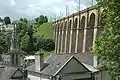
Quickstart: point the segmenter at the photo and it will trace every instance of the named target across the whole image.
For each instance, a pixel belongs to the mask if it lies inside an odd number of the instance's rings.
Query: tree
[[[105,10],[106,8],[106,12],[103,14],[107,17],[104,18],[104,25],[101,26],[104,27],[104,30],[100,37],[96,40],[95,45],[93,49],[93,51],[98,57],[100,62],[99,65],[100,69],[104,70],[108,72],[110,76],[110,80],[118,80],[116,79],[119,75],[120,77],[120,7],[119,9],[120,5],[120,0],[97,0],[98,4],[102,6]]]
[[[7,52],[10,47],[10,44],[11,32],[7,32],[1,31],[0,34],[0,54],[5,53]]]
[[[35,18],[35,20],[38,26],[42,25],[43,23],[47,23],[48,21],[48,20],[47,16],[40,15],[39,17]]]
[[[35,49],[34,43],[33,32],[34,34],[33,29],[33,25],[29,25],[29,23],[27,19],[25,18],[20,18],[18,23],[17,26],[17,33],[19,37],[21,48],[21,49],[27,53],[25,54],[29,54],[28,55],[33,53]]]
[[[27,48],[29,43],[29,37],[26,33],[21,39],[22,39],[20,45],[22,46],[20,46],[23,51],[27,52]]]
[[[44,16],[42,15],[40,15],[39,19],[39,23],[42,24],[44,23]]]
[[[0,16],[0,22],[3,22],[2,18]]]
[[[42,22],[47,23],[48,21],[48,19],[46,15],[44,18],[44,21]]]
[[[5,24],[8,25],[6,24],[11,24],[11,22],[10,17],[5,17],[4,20]]]
[[[42,38],[39,38],[37,43],[36,46],[36,51],[39,51],[41,49],[45,51],[53,51],[55,48],[55,44],[53,40],[51,39],[45,39],[44,37],[40,37]]]

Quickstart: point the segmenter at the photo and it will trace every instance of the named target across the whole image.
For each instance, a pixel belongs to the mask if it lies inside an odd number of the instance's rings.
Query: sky
[[[22,17],[25,17],[29,19],[34,19],[34,18],[39,16],[42,15],[48,16],[50,18],[55,18],[55,16],[58,18],[62,17],[66,15],[66,4],[68,7],[67,9],[69,14],[76,12],[78,10],[77,8],[79,4],[79,0],[0,0],[0,17],[5,18],[3,17],[8,16],[13,20],[14,20],[18,19]],[[92,0],[80,0],[80,4],[81,10],[91,5]],[[93,1],[95,4],[95,0]]]

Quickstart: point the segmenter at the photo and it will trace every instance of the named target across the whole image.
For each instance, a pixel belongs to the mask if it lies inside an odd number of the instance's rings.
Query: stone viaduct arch
[[[95,40],[97,36],[101,34],[101,31],[103,31],[103,28],[101,26],[101,22],[102,18],[101,17],[103,10],[103,8],[97,5],[93,6],[78,12],[71,15],[63,18],[54,22],[53,23],[54,32],[55,46],[56,46],[55,49],[56,53],[83,53],[90,52],[93,46]]]

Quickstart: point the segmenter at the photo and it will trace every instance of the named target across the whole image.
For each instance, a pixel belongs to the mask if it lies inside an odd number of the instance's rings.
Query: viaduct
[[[96,5],[89,7],[81,11],[76,12],[78,13],[72,13],[74,14],[65,17],[61,19],[54,22],[53,23],[54,35],[55,45],[55,49],[56,53],[83,53],[90,52],[93,46],[94,42],[96,38],[96,37],[100,35],[102,30],[103,30],[103,26],[102,28],[101,25],[102,17],[101,17],[103,12],[103,8],[97,5]]]

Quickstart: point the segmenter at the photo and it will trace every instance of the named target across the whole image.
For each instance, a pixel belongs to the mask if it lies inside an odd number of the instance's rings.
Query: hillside
[[[52,39],[53,37],[52,38],[53,34],[52,23],[45,23],[43,24],[36,29],[35,30],[34,36],[39,37],[44,36],[46,38]]]

